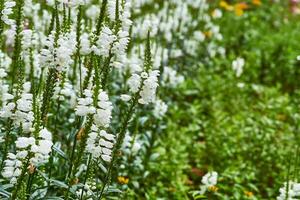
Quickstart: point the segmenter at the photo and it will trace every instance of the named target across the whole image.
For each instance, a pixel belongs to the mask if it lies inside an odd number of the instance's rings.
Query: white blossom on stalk
[[[154,104],[154,108],[153,113],[156,118],[160,119],[164,116],[168,109],[168,107],[166,103],[159,99],[157,100],[156,100]]]
[[[101,91],[98,96],[98,110],[97,108],[96,113],[94,116],[94,120],[95,124],[99,127],[108,127],[110,123],[112,116],[112,104],[109,100],[107,93],[103,91]]]
[[[131,8],[131,3],[132,2],[128,1],[124,4],[124,8],[122,14],[121,12],[120,20],[122,24],[122,30],[126,31],[127,32],[129,31],[131,24],[132,26],[132,21],[130,20],[131,14],[130,10]]]
[[[16,102],[16,110],[13,117],[14,122],[13,122],[16,127],[20,127],[21,126],[24,132],[29,132],[32,130],[32,126],[34,119],[34,114],[32,111],[32,101],[33,96],[30,92],[31,85],[30,82],[27,82],[23,84],[23,92],[21,95],[20,100],[19,98]]]
[[[83,98],[79,98],[78,100],[78,104],[75,109],[75,114],[79,116],[87,116],[89,114],[94,114],[95,112],[96,111],[94,106],[93,105],[93,97],[92,99],[93,94],[91,90],[87,89],[85,89],[84,92],[85,97]]]
[[[120,97],[121,100],[125,102],[129,101],[131,98],[131,96],[126,94],[122,94]]]
[[[105,57],[108,57],[111,46],[114,42],[116,40],[116,36],[114,35],[112,31],[109,27],[105,26],[102,30],[98,39],[96,43],[97,46],[93,46],[92,49],[96,55],[101,55]]]
[[[111,21],[115,21],[116,19],[115,20],[116,14],[116,0],[109,0],[108,3],[108,14],[109,18]]]
[[[89,36],[87,33],[83,33],[80,37],[81,42],[79,43],[81,44],[80,47],[80,52],[81,54],[86,55],[90,53],[91,51]]]
[[[73,86],[72,84],[68,82],[64,82],[63,86],[61,86],[61,82],[58,82],[55,87],[54,90],[53,98],[58,100],[63,101],[67,99],[68,99],[69,104],[71,108],[74,108],[76,104],[76,94],[73,88]]]
[[[76,36],[75,32],[71,32],[67,34],[66,34],[58,39],[58,47],[56,50],[56,60],[55,58],[57,68],[59,71],[63,71],[67,70],[69,65],[72,64],[73,61],[71,57],[74,52],[75,52],[76,46]]]
[[[14,96],[8,92],[9,88],[9,86],[7,85],[3,85],[1,89],[2,94],[1,98],[2,102],[2,107],[0,111],[0,118],[12,118],[13,114],[13,111],[15,107],[15,103],[10,101],[14,99]]]
[[[31,147],[30,151],[35,154],[34,155],[30,160],[31,163],[35,166],[36,166],[47,163],[49,158],[49,154],[51,153],[53,143],[52,140],[52,134],[45,128],[39,132],[39,139],[37,140],[37,144],[35,144],[31,145]]]
[[[236,76],[239,77],[240,77],[243,72],[243,68],[245,64],[245,60],[242,58],[238,58],[232,62],[232,69],[236,72]]]
[[[13,184],[13,185],[17,183],[17,178],[21,175],[23,163],[21,162],[27,157],[28,153],[26,150],[22,150],[24,151],[19,151],[17,154],[9,153],[8,152],[7,159],[4,161],[5,165],[2,172],[2,176],[7,179],[9,179],[11,184]]]
[[[289,183],[285,182],[283,187],[279,189],[280,194],[279,195],[276,199],[279,200],[294,200],[298,199],[300,196],[300,184],[292,181],[287,182]],[[298,198],[296,198],[297,196]]]
[[[173,88],[180,84],[184,81],[184,77],[182,75],[178,75],[178,73],[176,71],[169,67],[164,67],[164,72],[162,78],[163,79],[163,83],[165,86],[169,86]]]
[[[16,32],[16,24],[12,24],[9,29],[5,30],[3,33],[5,36],[6,40],[6,44],[9,45],[14,45],[15,38]]]
[[[127,52],[126,51],[129,41],[129,33],[126,31],[119,31],[117,35],[116,43],[115,41],[113,44],[112,50],[114,54],[118,56],[123,55]]]
[[[10,16],[13,12],[12,8],[15,7],[16,3],[15,1],[9,0],[4,3],[4,7],[2,11],[2,14],[1,19],[5,24],[10,25],[12,25],[16,22],[12,19],[9,19],[9,14]]]
[[[154,70],[154,71],[149,72],[148,77],[143,81],[143,85],[141,90],[140,93],[141,98],[137,101],[141,104],[147,104],[151,103],[155,101],[156,94],[156,90],[158,86],[158,80],[159,72],[158,70]]]
[[[132,76],[128,79],[127,83],[131,92],[135,93],[138,92],[139,88],[141,84],[141,77],[137,74],[132,74]]]
[[[54,47],[54,32],[52,32],[47,38],[44,42],[45,48],[42,49],[40,55],[40,61],[42,66],[55,68],[59,71],[67,71],[69,67],[73,62],[72,56],[76,49],[76,33],[72,32],[61,35],[60,36],[57,42],[58,44],[57,48]]]
[[[99,11],[100,13],[98,6],[94,5],[92,5],[88,7],[85,13],[87,17],[93,19],[91,20],[96,20],[99,15]]]
[[[101,157],[104,161],[109,162],[111,161],[111,155],[112,151],[115,141],[115,136],[111,134],[108,133],[104,130],[99,129],[95,124],[93,124],[87,140],[87,144],[86,149],[87,152],[92,154],[93,158],[97,158]]]

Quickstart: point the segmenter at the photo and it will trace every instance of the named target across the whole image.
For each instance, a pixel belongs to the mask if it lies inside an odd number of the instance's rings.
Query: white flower
[[[215,9],[214,11],[213,9],[212,16],[214,18],[221,18],[222,16],[222,11],[219,9]]]
[[[79,47],[81,47],[80,52],[81,54],[86,55],[90,53],[91,51],[90,44],[89,35],[87,33],[83,33],[80,38],[81,42],[80,41],[81,46]]]
[[[211,186],[215,186],[217,183],[218,173],[216,172],[210,172],[206,174],[202,177],[202,184],[203,184],[208,187]]]
[[[143,84],[142,89],[140,92],[141,99],[140,97],[139,102],[141,104],[147,104],[151,103],[155,101],[156,94],[156,90],[158,86],[158,80],[159,72],[158,70],[154,70],[154,71],[149,72],[148,78],[143,81]]]
[[[98,107],[100,107],[96,110],[96,114],[94,116],[94,120],[96,125],[100,127],[100,126],[104,127],[108,127],[110,123],[112,116],[111,117],[112,111],[112,104],[109,100],[107,93],[103,91],[101,91],[98,96]]]
[[[87,152],[92,154],[93,158],[97,158],[101,157],[104,161],[109,162],[111,161],[112,148],[113,148],[115,140],[115,136],[106,132],[105,130],[101,130],[94,124],[93,123],[91,133],[89,133],[89,138],[88,136],[86,150]]]
[[[245,60],[242,58],[238,58],[232,62],[232,69],[236,72],[236,76],[239,77],[240,77],[243,72],[243,68],[245,64]]]
[[[110,29],[110,28],[106,26],[104,27],[103,27],[101,32],[99,38],[96,43],[97,45],[97,47],[93,46],[92,49],[96,55],[101,55],[105,57],[107,57],[109,56],[109,52],[111,48],[111,46],[116,39],[116,37]]]
[[[132,75],[127,82],[128,85],[131,92],[135,93],[138,92],[139,88],[141,84],[141,77],[137,74],[132,74]]]
[[[293,198],[296,197],[300,197],[300,184],[292,181],[287,182],[289,183],[285,182],[283,187],[279,189],[280,194],[277,198],[277,200],[295,200],[299,198]]]
[[[167,111],[168,109],[168,107],[166,103],[165,103],[161,100],[156,100],[155,103],[153,113],[155,117],[159,119],[163,117]]]
[[[15,7],[16,3],[14,1],[10,0],[9,0],[5,2],[4,5],[4,9],[2,11],[2,15],[1,19],[5,24],[10,25],[12,25],[16,22],[12,19],[9,19],[9,17],[7,17],[13,13],[13,12],[12,8]]]
[[[45,128],[39,131],[39,138],[40,138],[37,143],[38,144],[33,144],[31,147],[31,152],[35,154],[34,155],[30,160],[31,163],[36,166],[39,165],[43,164],[48,162],[49,156],[50,152],[51,154],[53,144],[52,139],[52,134]]]
[[[79,116],[87,116],[89,114],[94,114],[96,110],[93,105],[92,91],[88,89],[85,89],[84,93],[85,97],[83,98],[79,98],[78,100],[78,104],[75,109],[75,114]]]
[[[16,143],[16,147],[18,148],[22,148],[22,149],[26,148],[35,143],[35,139],[32,137],[29,138],[25,137],[18,137],[15,143]]]
[[[166,87],[167,86],[174,88],[176,87],[184,81],[184,77],[182,75],[178,75],[177,71],[176,71],[169,67],[164,67],[164,72],[162,77],[163,81],[163,83]]]
[[[116,42],[113,43],[112,52],[116,54],[118,56],[124,55],[126,52],[127,47],[129,42],[129,33],[126,31],[119,31],[117,35],[117,37]]]
[[[92,5],[88,7],[86,11],[86,16],[94,20],[96,20],[99,15],[99,10],[98,6],[94,5]]]
[[[120,97],[122,101],[128,102],[131,98],[131,96],[126,94],[122,94]]]
[[[23,85],[23,91],[21,95],[20,99],[17,100],[16,105],[17,103],[17,108],[13,116],[14,124],[17,127],[22,126],[24,132],[29,132],[32,130],[32,126],[34,119],[34,114],[32,110],[32,106],[33,96],[30,92],[31,85],[30,82],[25,82]]]
[[[111,21],[115,21],[116,13],[116,0],[109,0],[108,3],[108,12],[109,18]]]
[[[50,132],[45,128],[44,128],[40,131],[39,135],[40,134],[39,136],[44,139],[46,140],[50,140],[48,141],[52,140],[52,136],[51,132]]]

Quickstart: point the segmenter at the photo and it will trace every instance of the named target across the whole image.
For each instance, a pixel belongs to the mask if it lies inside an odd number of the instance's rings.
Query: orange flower
[[[237,3],[237,5],[236,3],[234,7],[235,11],[235,14],[238,16],[242,16],[244,14],[244,10],[248,9],[250,7],[245,3]]]
[[[244,10],[249,8],[248,4],[243,2],[241,3],[239,3],[235,4],[235,6],[236,8]]]
[[[262,4],[261,0],[252,0],[252,4],[257,5],[255,6],[260,6]]]
[[[117,178],[119,183],[124,184],[128,184],[129,180],[129,179],[123,176],[120,176]]]

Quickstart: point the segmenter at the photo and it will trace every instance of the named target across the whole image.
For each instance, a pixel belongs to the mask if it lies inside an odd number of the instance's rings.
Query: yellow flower
[[[120,176],[117,178],[119,183],[124,184],[128,184],[129,180],[129,179],[123,176]]]
[[[234,8],[235,10],[235,14],[238,16],[242,16],[244,13],[244,9],[245,11],[248,7],[249,6],[245,3],[237,3],[238,4],[235,4]]]
[[[205,31],[204,34],[207,38],[210,38],[212,36],[212,32],[210,31]]]
[[[232,11],[233,10],[233,6],[229,4],[225,1],[222,0],[219,4],[219,6],[225,9],[225,10]]]
[[[249,191],[244,191],[245,195],[248,197],[252,197],[253,196],[253,192]]]
[[[218,191],[218,187],[214,186],[210,186],[209,185],[208,190],[212,192],[217,192]]]
[[[255,6],[260,6],[262,4],[261,0],[252,0],[252,4],[257,5]]]

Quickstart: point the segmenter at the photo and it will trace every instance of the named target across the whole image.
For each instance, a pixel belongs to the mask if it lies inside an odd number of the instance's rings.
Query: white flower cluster
[[[13,124],[17,127],[22,127],[22,128],[24,132],[28,132],[32,131],[32,124],[34,120],[34,114],[32,111],[32,100],[33,96],[30,92],[31,85],[30,82],[27,82],[23,84],[23,91],[20,97],[16,102],[16,104],[13,102],[9,102],[14,99],[14,96],[9,93],[8,92],[8,87],[2,88],[3,92],[2,97],[2,101],[3,105],[1,110],[0,113],[0,117],[3,118],[9,118],[13,119]]]
[[[78,100],[78,104],[75,109],[76,110],[75,114],[79,116],[87,116],[89,114],[94,114],[96,110],[94,106],[93,105],[93,97],[92,99],[93,94],[91,90],[87,89],[85,89],[84,92],[85,97],[83,98],[79,98]]]
[[[18,99],[16,103],[17,105],[15,113],[13,117],[15,126],[19,127],[21,126],[24,132],[28,132],[32,131],[32,126],[34,119],[34,114],[32,111],[32,101],[33,96],[30,92],[31,85],[30,82],[26,82],[23,86],[23,92],[21,95],[20,99]]]
[[[10,25],[12,25],[16,22],[12,19],[9,19],[9,14],[10,16],[13,12],[12,8],[15,7],[16,3],[15,1],[9,0],[5,2],[4,5],[4,9],[2,11],[2,15],[1,19],[5,24]]]
[[[158,70],[154,70],[147,73],[148,72],[143,72],[142,71],[141,76],[135,73],[128,79],[127,83],[131,92],[135,93],[139,91],[140,96],[141,98],[137,101],[141,104],[147,104],[151,103],[155,101],[156,94],[156,90],[158,86],[158,80],[159,72]]]
[[[164,67],[164,72],[162,77],[164,86],[168,86],[174,88],[180,84],[184,81],[184,77],[182,75],[178,75],[176,70],[173,69],[169,67]]]
[[[117,38],[113,45],[112,50],[113,53],[119,57],[123,55],[125,55],[126,51],[129,41],[129,35],[128,31],[124,31],[120,30],[117,34]]]
[[[54,68],[54,67],[59,71],[67,71],[69,67],[73,62],[72,57],[71,57],[75,51],[76,47],[76,33],[74,32],[67,33],[63,35],[60,36],[57,42],[58,44],[57,48],[54,47],[54,32],[52,32],[46,39],[43,43],[46,47],[42,49],[40,53],[40,61],[42,66],[49,66]]]
[[[27,157],[28,153],[27,151],[19,151],[17,154],[9,153],[8,152],[7,159],[4,161],[5,165],[2,172],[2,176],[7,179],[9,179],[11,184],[16,184],[17,182],[17,178],[21,175],[22,171],[22,167],[23,165],[22,161]]]
[[[45,128],[39,132],[39,139],[37,140],[37,144],[33,144],[30,151],[33,153],[34,153],[34,155],[30,160],[31,163],[36,166],[47,163],[49,158],[49,154],[51,153],[53,143],[52,140],[52,134]]]
[[[166,103],[159,99],[157,99],[154,104],[154,108],[153,113],[156,118],[160,119],[164,116],[168,109],[168,105]]]
[[[243,72],[243,68],[245,64],[245,60],[242,58],[238,58],[232,62],[232,68],[235,72],[237,77],[240,77]]]
[[[138,153],[142,146],[142,141],[140,140],[136,137],[131,137],[129,132],[126,132],[123,144],[122,145],[122,151],[126,154],[132,154],[130,153],[136,154]],[[138,158],[137,156],[136,161],[139,159],[141,158]]]
[[[89,38],[89,34],[87,33],[83,33],[80,37],[80,53],[84,55],[88,55],[91,51],[91,47],[89,46],[91,46]]]
[[[94,124],[93,123],[91,130],[92,130],[88,137],[87,142],[86,150],[87,152],[92,154],[93,158],[97,158],[101,157],[104,161],[109,162],[110,162],[112,157],[111,156],[112,151],[115,141],[115,136],[106,132],[105,130],[101,130]]]
[[[150,72],[147,74],[148,75],[143,77],[143,72],[142,74],[142,78],[144,78],[142,89],[141,88],[140,94],[141,98],[139,99],[139,103],[142,104],[147,104],[151,103],[155,101],[156,94],[156,90],[159,85],[158,86],[158,81],[159,71],[157,70],[155,70]]]
[[[102,91],[101,91],[98,96],[98,107],[94,116],[94,120],[95,124],[99,127],[108,127],[110,123],[112,116],[112,110],[113,108],[112,104],[109,100],[109,98],[106,92]]]
[[[76,49],[76,36],[75,32],[71,32],[61,36],[58,40],[58,47],[55,52],[56,58],[54,63],[56,64],[57,68],[59,71],[63,71],[67,70],[70,65],[73,61],[71,57],[75,51]]]
[[[300,183],[296,183],[296,182],[289,181],[288,183],[286,182],[285,182],[283,187],[279,189],[280,194],[277,198],[277,200],[295,200],[299,198],[300,197]],[[294,198],[297,197],[299,197],[298,198]]]
[[[48,130],[44,128],[39,133],[40,139],[36,141],[36,139],[32,137],[19,137],[15,142],[17,150],[17,154],[8,153],[7,159],[4,161],[5,165],[2,174],[3,177],[9,179],[11,184],[15,184],[17,182],[17,178],[21,175],[22,171],[23,162],[29,155],[29,153],[33,153],[35,155],[30,159],[30,163],[36,166],[43,164],[47,162],[51,151],[52,145],[52,138],[51,134]]]
[[[201,189],[200,194],[204,194],[207,190],[208,189],[211,187],[215,186],[217,184],[218,174],[219,173],[212,171],[214,172],[209,172],[202,177],[202,181],[201,181],[203,185],[201,185]]]
[[[129,87],[129,90],[133,93],[134,93],[138,92],[140,87],[141,81],[141,77],[137,74],[132,74],[132,76],[128,79],[127,83]]]
[[[66,98],[70,100],[68,101],[70,106],[71,107],[73,108],[75,106],[76,102],[76,95],[72,84],[68,82],[65,82],[62,87],[59,81],[59,83],[55,85],[53,97],[55,99],[61,100],[59,101],[64,101]]]
[[[9,93],[8,90],[9,90],[8,85],[5,85],[5,87],[2,87],[2,108],[0,112],[0,117],[3,118],[12,118],[13,116],[14,109],[15,107],[15,103],[10,101],[14,99],[14,96]]]
[[[115,21],[116,19],[116,0],[109,0],[108,3],[108,12],[109,18],[111,21]]]
[[[102,30],[98,39],[96,43],[97,47],[95,46],[92,47],[92,49],[96,55],[101,55],[108,58],[109,52],[113,44],[116,39],[116,37],[113,33],[111,29],[109,27],[105,26]]]
[[[124,5],[124,8],[121,14],[120,19],[122,24],[122,28],[123,30],[128,32],[129,31],[131,24],[132,26],[132,21],[130,20],[131,14],[130,10],[132,7],[131,8],[131,3],[130,1],[126,1]]]

